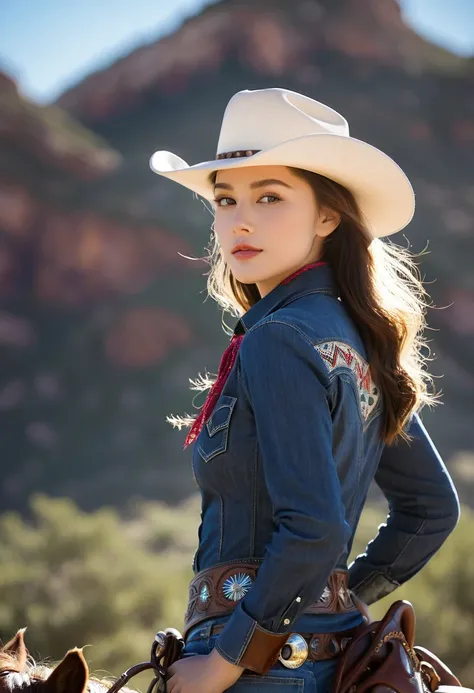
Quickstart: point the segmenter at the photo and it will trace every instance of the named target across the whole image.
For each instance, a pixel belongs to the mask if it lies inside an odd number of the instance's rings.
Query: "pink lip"
[[[233,253],[234,256],[239,258],[240,259],[249,259],[257,255],[263,251],[259,250],[241,249],[242,250],[238,250]]]

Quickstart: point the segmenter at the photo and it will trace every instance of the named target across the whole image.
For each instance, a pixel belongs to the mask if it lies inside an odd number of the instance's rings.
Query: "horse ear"
[[[49,693],[83,693],[86,689],[88,677],[88,667],[81,650],[77,648],[68,651],[66,655],[63,659],[54,669],[44,684],[43,690]]]
[[[18,630],[15,636],[0,649],[1,652],[13,657],[17,660],[19,667],[24,668],[28,654],[24,640],[24,634],[25,628]]]

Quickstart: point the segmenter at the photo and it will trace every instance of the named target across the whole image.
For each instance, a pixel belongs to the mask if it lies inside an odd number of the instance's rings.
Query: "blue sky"
[[[61,0],[0,0],[2,7],[2,21],[0,25],[0,67],[16,78],[23,93],[43,103],[53,100],[63,90],[90,72],[107,65],[136,46],[167,33],[179,25],[183,18],[198,11],[216,0],[81,0],[77,2]],[[407,21],[420,33],[462,55],[474,55],[474,0],[399,0]]]

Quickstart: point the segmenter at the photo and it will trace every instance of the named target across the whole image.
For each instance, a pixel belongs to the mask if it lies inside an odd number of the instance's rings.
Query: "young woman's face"
[[[225,260],[237,280],[245,284],[256,283],[261,296],[266,295],[284,279],[305,264],[316,261],[320,256],[324,238],[336,228],[340,220],[337,214],[318,206],[314,193],[309,183],[294,174],[285,166],[255,166],[217,171],[215,186],[215,215],[214,230]],[[242,243],[257,248],[259,252],[233,252],[236,245]]]

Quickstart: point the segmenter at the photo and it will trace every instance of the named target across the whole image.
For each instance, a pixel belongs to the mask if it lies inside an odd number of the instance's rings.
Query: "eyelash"
[[[217,197],[213,199],[214,203],[219,207],[223,207],[219,203],[223,200],[232,200],[235,202],[231,197],[222,195],[224,196]],[[266,194],[262,195],[262,196],[258,201],[266,197],[272,198],[276,201],[281,201],[281,198],[276,195],[270,194]],[[270,204],[275,204],[275,202],[270,202],[272,203],[267,203]],[[231,206],[229,205],[224,205],[227,206]]]

